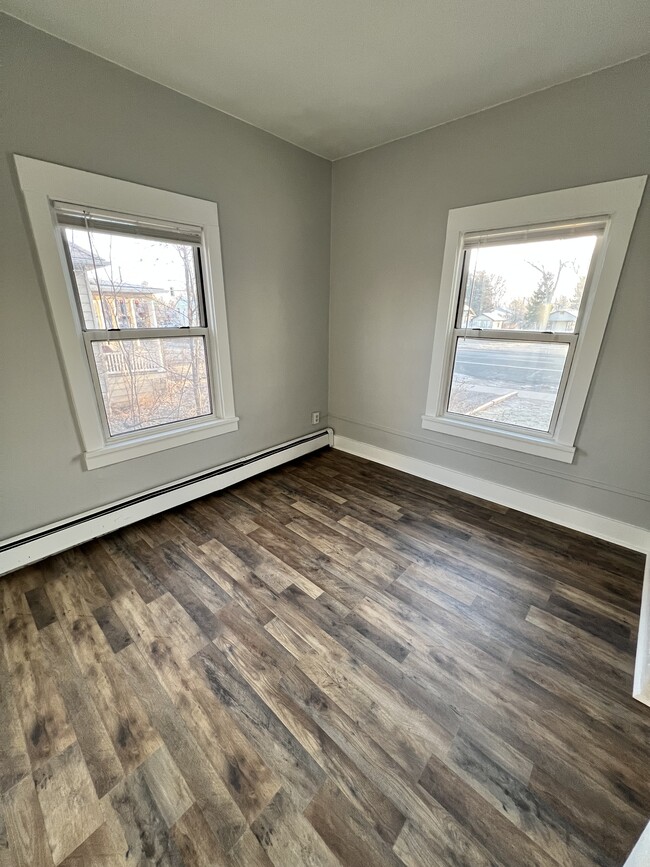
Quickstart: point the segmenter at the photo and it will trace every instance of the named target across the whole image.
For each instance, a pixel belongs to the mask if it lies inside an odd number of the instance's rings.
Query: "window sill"
[[[542,437],[505,431],[498,431],[481,425],[443,417],[436,417],[425,415],[422,418],[422,428],[429,430],[459,437],[496,446],[543,457],[565,463],[572,463],[576,451],[575,447],[559,443]]]
[[[83,457],[85,469],[90,470],[139,457],[238,430],[238,418],[232,417],[199,423],[191,426],[164,432],[150,433],[134,439],[110,444],[98,449],[85,452]]]

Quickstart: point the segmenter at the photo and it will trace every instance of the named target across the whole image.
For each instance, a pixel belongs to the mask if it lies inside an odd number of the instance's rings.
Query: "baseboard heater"
[[[197,474],[12,538],[0,543],[0,576],[7,573],[150,516],[233,485],[250,477],[332,444],[333,432],[329,429],[324,429],[225,464],[207,471]]]

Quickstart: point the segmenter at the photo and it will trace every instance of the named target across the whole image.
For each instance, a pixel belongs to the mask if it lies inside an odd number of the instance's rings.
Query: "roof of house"
[[[490,319],[494,321],[501,321],[506,319],[508,314],[504,311],[500,310],[492,310],[494,311],[483,312],[477,315],[475,318],[486,318]]]
[[[560,320],[576,320],[578,316],[578,311],[575,309],[563,309],[554,311],[550,314],[548,318],[555,321]]]
[[[99,289],[109,293],[113,293],[127,295],[159,295],[163,294],[167,295],[171,292],[170,288],[164,288],[154,287],[140,283],[140,284],[125,282],[113,282],[105,280],[99,280]],[[91,290],[96,292],[98,288],[96,282],[92,281],[90,285]]]
[[[97,255],[93,256],[91,252],[80,246],[73,241],[68,241],[68,247],[74,270],[85,270],[90,268],[107,266],[110,263]]]

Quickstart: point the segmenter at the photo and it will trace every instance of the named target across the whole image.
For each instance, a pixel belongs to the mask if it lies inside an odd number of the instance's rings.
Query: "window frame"
[[[424,429],[569,463],[573,461],[576,452],[575,441],[601,345],[647,176],[641,176],[455,209],[449,212],[434,337],[426,409],[421,421]],[[582,221],[594,221],[603,225],[602,235],[596,243],[573,340],[569,341],[570,332],[504,331],[500,329],[485,329],[478,338],[467,328],[469,339],[520,339],[572,343],[565,366],[549,433],[483,420],[477,420],[447,411],[455,351],[456,331],[459,311],[464,298],[463,273],[468,236],[488,238],[498,232],[539,231]]]
[[[82,463],[89,470],[237,430],[239,421],[235,413],[217,203],[208,201],[16,155],[15,163],[41,266],[45,291],[82,447]],[[68,261],[62,227],[58,222],[54,204],[62,202],[93,211],[99,210],[170,225],[189,226],[200,233],[201,283],[205,328],[200,328],[201,336],[208,332],[205,343],[212,411],[210,415],[111,436],[103,415],[103,400],[88,354],[95,331],[86,329],[78,309],[77,293]],[[144,338],[144,329],[128,329],[132,336]],[[173,337],[174,329],[158,329],[163,337]],[[192,336],[193,328],[182,328],[183,336]],[[120,338],[126,339],[126,329],[121,329]]]

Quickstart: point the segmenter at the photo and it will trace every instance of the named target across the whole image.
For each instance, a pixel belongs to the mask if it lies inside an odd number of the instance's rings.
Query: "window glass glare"
[[[466,286],[462,308],[458,315],[458,328],[505,329],[535,331],[574,332],[597,236],[593,234],[514,243],[484,244],[468,248],[466,263]]]
[[[456,342],[451,386],[447,410],[473,419],[494,422],[545,432],[549,431],[569,348],[567,343],[483,339],[459,337]]]
[[[64,231],[80,307],[86,330],[195,327],[203,324],[198,287],[196,248],[191,244],[65,227]]]

